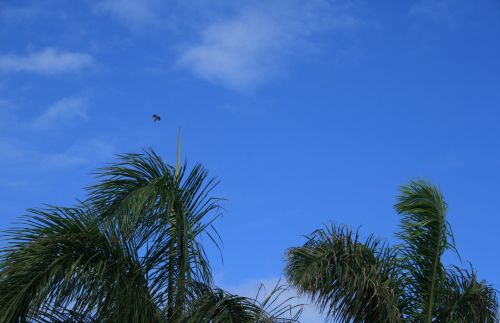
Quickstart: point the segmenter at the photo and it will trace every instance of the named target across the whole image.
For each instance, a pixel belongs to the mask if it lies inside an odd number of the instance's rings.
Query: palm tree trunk
[[[168,297],[167,306],[167,318],[169,319],[173,317],[174,309],[174,298],[175,288],[174,283],[175,277],[174,268],[175,256],[174,251],[175,253],[175,240],[171,240],[169,245],[168,252],[169,253],[168,260],[168,276],[169,274],[168,280],[167,293]]]
[[[177,263],[179,267],[179,271],[177,277],[177,287],[175,304],[176,306],[176,312],[175,316],[180,315],[184,309],[184,306],[186,294],[186,281],[190,275],[189,276],[188,254],[188,241],[187,226],[185,214],[183,211],[175,213],[177,214],[177,225],[178,235],[177,239],[178,255]]]
[[[426,311],[426,317],[425,321],[428,323],[432,323],[433,317],[434,303],[435,299],[436,289],[439,288],[436,284],[439,266],[441,265],[441,259],[440,259],[442,251],[445,249],[445,243],[442,239],[443,234],[447,234],[443,230],[446,230],[445,216],[445,212],[438,212],[437,221],[437,232],[433,237],[435,241],[434,259],[433,260],[432,269],[430,278],[431,280],[431,284],[428,295],[428,298],[425,311]]]
[[[436,277],[438,266],[440,262],[440,255],[439,251],[441,246],[440,247],[438,242],[438,246],[435,255],[432,272],[432,278],[430,291],[427,305],[427,315],[426,322],[428,323],[432,323],[433,315],[434,296],[436,287],[435,285]]]

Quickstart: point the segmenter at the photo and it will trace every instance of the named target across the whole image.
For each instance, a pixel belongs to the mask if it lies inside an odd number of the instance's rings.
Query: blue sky
[[[215,255],[212,260],[217,281],[225,287],[245,293],[260,281],[272,282],[281,275],[285,249],[303,243],[303,236],[329,222],[345,224],[393,242],[398,220],[392,208],[398,187],[414,178],[425,178],[440,186],[449,204],[449,217],[462,258],[477,267],[480,276],[499,287],[500,216],[496,203],[500,195],[500,2],[494,0],[336,1],[204,1],[117,0],[95,1],[7,1],[0,2],[0,228],[7,228],[24,210],[44,203],[70,205],[84,196],[83,187],[93,182],[91,171],[114,159],[115,153],[136,152],[151,146],[173,163],[177,126],[183,129],[183,155],[190,163],[201,162],[222,181],[216,193],[228,199],[218,228],[224,240],[224,265]],[[153,112],[162,116],[160,124],[151,121]],[[310,322],[320,319],[308,313]],[[459,261],[447,255],[447,261]]]

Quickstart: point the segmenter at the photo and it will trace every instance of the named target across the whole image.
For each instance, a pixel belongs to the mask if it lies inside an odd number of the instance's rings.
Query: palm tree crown
[[[188,171],[186,165],[175,169],[165,163],[150,149],[143,154],[130,154],[121,156],[119,162],[98,171],[99,183],[89,188],[88,198],[75,208],[49,207],[31,210],[22,227],[7,231],[7,248],[1,252],[0,277],[0,322],[260,322],[278,322],[286,307],[272,307],[272,294],[262,302],[234,295],[213,286],[211,271],[201,238],[212,241],[218,247],[220,239],[212,224],[217,217],[220,199],[211,197],[211,192],[217,183],[208,177],[206,169],[199,165]]]
[[[446,219],[447,206],[441,193],[436,187],[424,181],[414,181],[402,188],[395,209],[401,217],[400,230],[397,235],[402,243],[392,248],[371,236],[362,242],[358,233],[335,225],[313,232],[302,247],[290,248],[287,254],[286,274],[290,284],[302,294],[309,296],[312,300],[328,318],[349,322],[498,322],[498,305],[496,291],[486,282],[477,280],[476,272],[472,269],[468,270],[455,267],[445,268],[440,258],[446,250],[456,251],[452,231]]]

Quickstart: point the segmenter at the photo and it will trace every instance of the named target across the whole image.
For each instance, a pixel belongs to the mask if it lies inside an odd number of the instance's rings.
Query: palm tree
[[[7,232],[7,246],[1,251],[0,276],[0,322],[212,322],[288,322],[298,318],[290,316],[290,320],[280,319],[288,308],[284,306],[273,307],[273,300],[283,291],[279,288],[262,301],[237,296],[213,286],[212,275],[202,239],[212,241],[218,247],[221,241],[212,224],[218,215],[220,199],[211,197],[211,193],[217,182],[209,178],[206,170],[199,164],[189,171],[186,165],[174,168],[166,164],[151,149],[142,154],[121,155],[117,162],[96,172],[100,182],[88,188],[88,198],[73,208],[49,206],[43,209],[32,209],[21,226]]]
[[[343,227],[333,225],[312,233],[303,246],[289,249],[287,253],[286,275],[290,284],[302,294],[308,296],[329,319],[346,322],[498,322],[498,305],[496,293],[493,287],[484,281],[478,281],[476,273],[472,268],[468,270],[455,267],[445,268],[441,260],[443,253],[448,249],[456,252],[452,232],[449,224],[446,220],[447,205],[441,193],[435,186],[423,181],[413,181],[408,186],[403,186],[395,208],[401,218],[400,231],[397,235],[402,244],[392,247],[370,236],[362,242],[358,233]]]

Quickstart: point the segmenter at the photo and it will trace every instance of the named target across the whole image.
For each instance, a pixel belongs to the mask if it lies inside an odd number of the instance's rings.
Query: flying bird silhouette
[[[161,119],[161,117],[159,115],[155,114],[153,114],[152,117],[154,122],[160,121]]]

